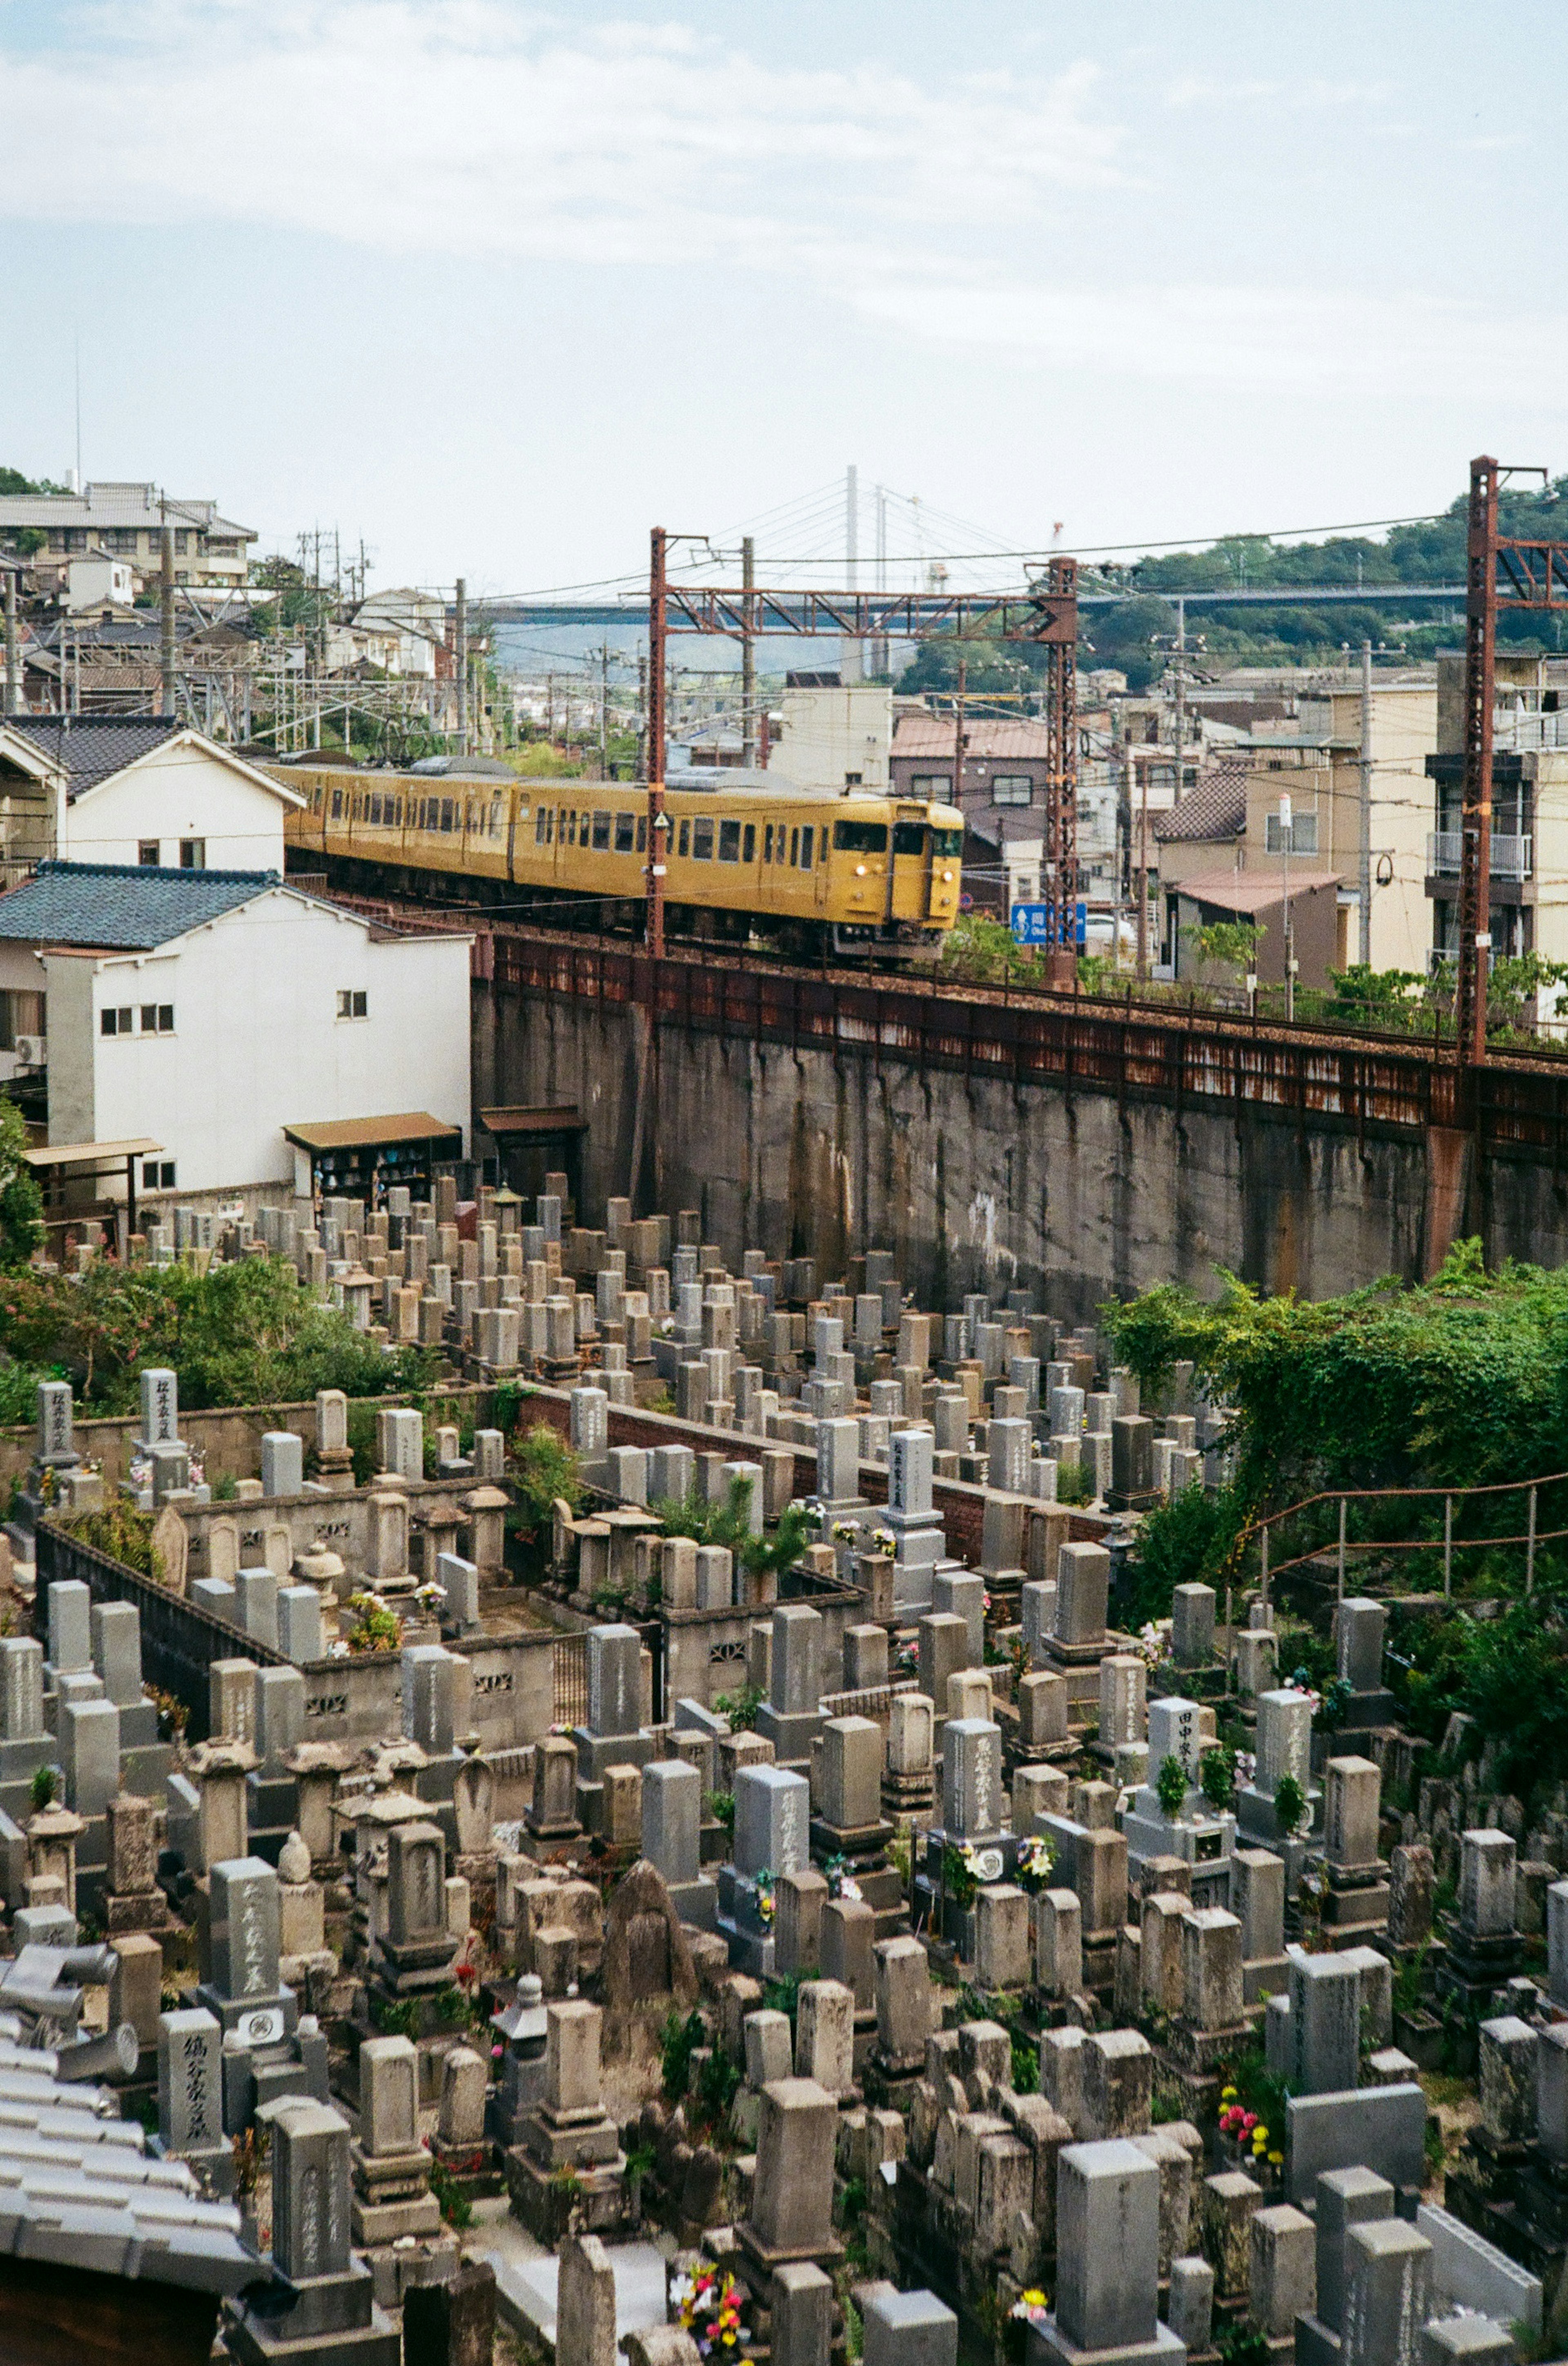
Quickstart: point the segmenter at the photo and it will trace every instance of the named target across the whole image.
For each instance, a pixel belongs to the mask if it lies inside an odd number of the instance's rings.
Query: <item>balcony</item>
[[[1494,715],[1494,751],[1522,752],[1568,747],[1568,712],[1498,709]]]
[[[1533,839],[1531,836],[1511,837],[1494,835],[1491,839],[1491,875],[1497,880],[1522,881],[1533,877]],[[1428,876],[1458,876],[1461,867],[1462,832],[1455,830],[1428,833],[1427,840],[1427,872]]]

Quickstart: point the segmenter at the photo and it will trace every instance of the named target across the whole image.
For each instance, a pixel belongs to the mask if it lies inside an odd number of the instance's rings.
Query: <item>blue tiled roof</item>
[[[0,939],[133,951],[154,949],[245,904],[281,882],[276,872],[191,871],[48,862],[40,864],[35,876],[0,897]]]
[[[68,773],[68,801],[151,752],[183,727],[174,718],[107,715],[13,715],[5,718],[7,728],[26,738]]]

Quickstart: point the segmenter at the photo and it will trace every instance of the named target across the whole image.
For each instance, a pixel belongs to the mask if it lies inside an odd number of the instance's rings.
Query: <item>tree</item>
[[[14,1101],[0,1096],[0,1267],[14,1268],[25,1265],[42,1241],[41,1200],[37,1182],[22,1158],[28,1145],[25,1123]]]

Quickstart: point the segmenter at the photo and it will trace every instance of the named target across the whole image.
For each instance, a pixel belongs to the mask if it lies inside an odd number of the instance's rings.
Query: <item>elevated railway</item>
[[[475,908],[329,892],[334,900],[391,927],[473,930],[473,975],[496,993],[653,1014],[656,1033],[704,1034],[892,1065],[1103,1096],[1212,1114],[1266,1110],[1304,1133],[1309,1127],[1377,1137],[1470,1137],[1480,1152],[1550,1162],[1554,1184],[1568,1191],[1568,1053],[1492,1050],[1484,1067],[1458,1062],[1453,1042],[1372,1030],[1343,1030],[1185,1005],[1010,983],[982,983],[901,969],[792,962],[775,952],[675,945],[657,960],[621,937],[522,923]]]

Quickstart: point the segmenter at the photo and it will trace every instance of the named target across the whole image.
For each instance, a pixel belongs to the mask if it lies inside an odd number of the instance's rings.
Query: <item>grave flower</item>
[[[1047,1887],[1056,1861],[1054,1845],[1047,1835],[1032,1834],[1025,1837],[1018,1844],[1016,1865],[1019,1886],[1028,1894],[1035,1895]]]
[[[1027,2324],[1042,2324],[1046,2319],[1049,2307],[1048,2297],[1041,2288],[1031,2288],[1024,2291],[1010,2311],[1011,2317]]]

